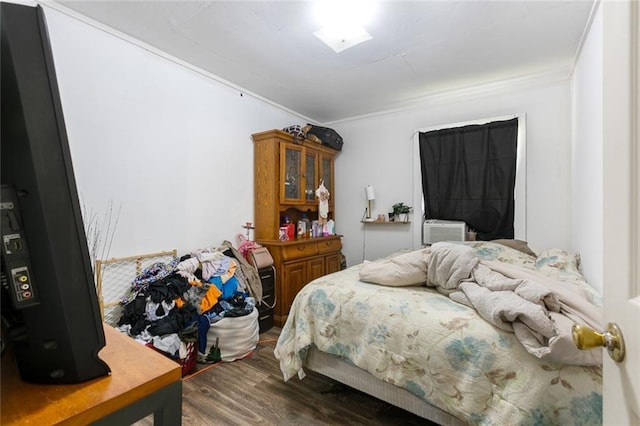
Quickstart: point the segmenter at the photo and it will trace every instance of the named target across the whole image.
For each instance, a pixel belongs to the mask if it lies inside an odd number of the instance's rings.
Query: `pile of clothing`
[[[262,286],[256,269],[226,240],[221,247],[201,249],[167,263],[158,262],[147,268],[133,280],[129,294],[122,301],[123,313],[118,323],[118,329],[145,344],[149,344],[175,358],[183,359],[186,354],[185,342],[197,336],[198,352],[202,354],[207,352],[207,334],[209,327],[223,319],[251,315],[262,297]],[[203,362],[216,362],[220,359],[205,357]]]

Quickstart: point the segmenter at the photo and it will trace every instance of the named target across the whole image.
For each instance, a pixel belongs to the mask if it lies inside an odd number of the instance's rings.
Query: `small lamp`
[[[371,201],[375,199],[375,193],[373,187],[369,185],[368,184],[365,188],[366,196],[368,202],[367,215],[366,214],[367,219],[371,219]]]

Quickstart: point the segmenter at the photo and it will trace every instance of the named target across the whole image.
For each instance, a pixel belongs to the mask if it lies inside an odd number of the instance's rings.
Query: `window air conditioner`
[[[431,219],[425,221],[423,225],[423,234],[422,239],[423,245],[430,245],[437,242],[444,241],[465,241],[466,231],[466,226],[465,222],[459,221],[452,221]]]

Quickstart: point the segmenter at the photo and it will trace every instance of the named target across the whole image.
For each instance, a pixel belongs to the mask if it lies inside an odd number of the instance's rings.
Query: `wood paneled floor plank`
[[[183,379],[183,425],[190,426],[298,425],[305,426],[328,425],[430,425],[437,426],[426,420],[363,393],[342,385],[317,373],[306,371],[307,375],[302,381],[295,377],[284,383],[278,364],[273,352],[280,329],[275,327],[260,336],[260,342],[254,352],[246,358],[229,363],[222,363],[214,365],[198,364],[198,371]],[[152,426],[154,419],[150,416],[136,423],[136,426]]]

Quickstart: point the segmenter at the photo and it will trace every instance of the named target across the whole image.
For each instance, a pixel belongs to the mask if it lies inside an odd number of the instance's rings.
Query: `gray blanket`
[[[602,361],[602,350],[581,351],[576,348],[571,337],[571,326],[575,321],[598,329],[602,328],[601,310],[590,303],[582,290],[571,284],[557,281],[536,272],[505,263],[479,260],[471,247],[450,243],[436,243],[431,248],[427,268],[427,286],[433,287],[452,299],[475,309],[481,317],[495,326],[504,330],[513,332],[529,353],[550,361],[574,365],[600,365]]]

